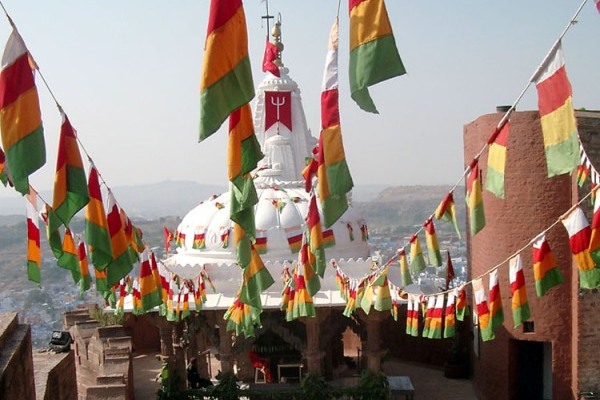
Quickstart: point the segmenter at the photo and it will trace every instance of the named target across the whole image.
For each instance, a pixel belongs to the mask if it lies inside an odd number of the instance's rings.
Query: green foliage
[[[390,391],[387,376],[382,372],[377,372],[375,373],[365,369],[361,374],[358,387],[359,395],[353,399],[359,400],[384,399],[388,399]]]
[[[95,320],[102,326],[122,325],[124,321],[124,314],[120,313],[121,314],[116,314],[111,312],[106,314],[101,308],[94,308],[90,310],[90,316]]]
[[[211,391],[213,395],[217,395],[219,399],[226,400],[238,400],[238,393],[237,378],[234,373],[230,372],[219,372],[216,377],[219,382]]]
[[[332,398],[332,396],[330,393],[330,388],[328,384],[322,376],[312,374],[308,374],[302,379],[301,386],[303,395],[303,399],[310,400],[328,400]]]

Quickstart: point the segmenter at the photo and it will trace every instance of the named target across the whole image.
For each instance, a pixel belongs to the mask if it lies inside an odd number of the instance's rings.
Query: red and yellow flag
[[[26,196],[29,192],[29,184],[28,177],[46,163],[45,143],[38,94],[33,73],[34,63],[20,34],[14,28],[6,45],[2,59],[2,69],[0,73],[0,132],[10,178],[16,190]]]
[[[93,163],[90,166],[90,171],[88,179],[88,186],[90,197],[90,201],[86,207],[85,218],[85,240],[89,247],[90,256],[92,263],[98,271],[103,271],[112,260],[112,249],[110,235],[99,182],[99,175]]]
[[[530,312],[522,264],[520,255],[518,255],[509,261],[509,276],[512,300],[511,301],[511,306],[513,315],[514,325],[515,328],[519,326],[530,317]]]
[[[405,74],[405,69],[398,52],[384,1],[380,0],[349,0],[350,20],[350,51],[349,72],[351,92],[351,96],[361,109],[374,113],[378,112],[369,92],[368,87],[388,79]]]
[[[495,130],[489,141],[487,172],[485,184],[486,191],[487,190],[500,198],[505,198],[505,190],[504,186],[505,172],[507,153],[509,129],[510,124],[507,120],[500,128]]]
[[[435,218],[438,220],[442,219],[444,221],[452,223],[454,227],[459,239],[461,238],[460,231],[458,227],[455,205],[452,192],[449,192],[442,201],[437,208],[435,212]]]
[[[562,222],[568,232],[570,245],[573,257],[577,264],[579,273],[579,284],[581,288],[591,289],[600,286],[600,270],[592,258],[589,251],[589,247],[591,236],[591,229],[583,211],[578,206],[567,215],[562,217]]]
[[[485,227],[485,218],[483,200],[481,185],[481,172],[478,166],[478,161],[474,159],[470,166],[470,169],[468,174],[466,190],[466,199],[469,215],[470,234],[473,236]]]
[[[557,285],[564,282],[564,279],[561,271],[556,262],[556,260],[546,239],[545,235],[541,235],[533,242],[533,269],[536,288],[536,293],[538,297],[543,296],[548,290]]]
[[[107,283],[109,287],[113,285],[128,274],[132,269],[134,260],[132,260],[129,250],[129,243],[126,236],[119,209],[113,194],[109,190],[108,197],[108,206],[109,212],[107,216],[108,230],[111,238],[112,256],[112,260],[107,267]]]
[[[58,218],[63,222],[65,226],[68,226],[73,216],[90,202],[90,197],[86,181],[85,173],[77,139],[77,135],[66,114],[62,113],[63,118],[59,140],[55,178],[54,183],[53,202],[52,206]]]
[[[429,264],[433,266],[438,266],[438,267],[442,265],[442,259],[438,241],[435,229],[432,218],[429,218],[423,225],[425,231],[426,237],[426,241],[428,253]]]
[[[91,284],[91,279],[85,243],[80,240],[78,244],[78,256],[80,277],[80,294],[86,291],[90,288]]]
[[[28,279],[37,283],[41,283],[41,261],[40,238],[39,220],[37,206],[37,193],[30,187],[30,192],[26,197],[27,229],[28,242],[27,247],[27,271]]]
[[[445,314],[444,325],[444,332],[443,337],[446,338],[454,337],[455,335],[456,326],[455,303],[455,295],[454,290],[448,293],[446,305],[444,313]]]
[[[479,278],[472,281],[476,306],[477,315],[481,336],[483,341],[488,341],[495,338],[491,317],[491,313],[488,304],[486,293],[481,278]]]
[[[502,326],[504,320],[504,316],[502,304],[501,294],[498,277],[498,270],[494,269],[489,275],[489,305],[491,324],[491,328],[494,332],[497,327]]]
[[[250,101],[254,96],[254,89],[250,63],[248,53],[248,47],[246,21],[242,0],[211,0],[200,87],[200,112],[201,116],[200,125],[200,141],[204,140],[217,131],[222,124],[232,112]]]
[[[60,267],[70,270],[74,283],[79,283],[81,277],[80,272],[78,250],[76,246],[70,229],[66,227],[65,233],[63,238],[62,249],[62,255],[58,258],[57,263]]]

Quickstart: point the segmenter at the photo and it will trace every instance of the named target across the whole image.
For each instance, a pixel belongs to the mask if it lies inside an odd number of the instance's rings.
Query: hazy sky
[[[224,129],[202,143],[198,143],[199,83],[209,1],[103,0],[3,0],[26,43],[108,185],[117,186],[182,179],[221,185],[226,183],[226,133]],[[340,13],[340,71],[341,121],[348,163],[356,184],[434,184],[455,183],[463,171],[462,133],[463,125],[503,104],[512,104],[579,5],[581,0],[475,1],[386,1],[397,45],[409,74],[379,84],[370,90],[381,114],[374,115],[363,112],[350,100],[348,84],[348,4],[343,1]],[[284,51],[283,60],[300,87],[308,123],[316,137],[319,129],[319,96],[328,36],[339,3],[334,0],[269,0],[271,14],[282,13]],[[567,72],[573,86],[575,108],[600,109],[600,15],[590,0],[563,41]],[[40,190],[52,188],[60,117],[44,85],[38,77],[48,157],[48,163],[30,180]],[[244,1],[255,85],[262,79],[261,63],[266,30],[261,21],[266,5],[259,0]],[[518,109],[537,109],[537,94],[532,86]],[[6,18],[0,18],[0,40],[2,48],[11,31]],[[14,191],[0,187],[0,196],[15,196]]]

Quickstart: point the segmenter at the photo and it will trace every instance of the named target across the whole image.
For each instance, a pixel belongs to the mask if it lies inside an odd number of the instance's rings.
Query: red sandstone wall
[[[487,226],[473,238],[468,238],[470,276],[475,277],[485,272],[525,245],[539,233],[559,218],[572,204],[570,175],[547,179],[543,145],[538,112],[515,112],[512,117],[505,180],[506,200],[501,200],[484,190],[483,197]],[[568,399],[573,397],[572,366],[571,362],[572,284],[571,261],[567,235],[561,223],[547,234],[547,238],[565,277],[565,283],[553,289],[542,298],[536,298],[531,261],[531,246],[521,253],[532,315],[530,319],[535,325],[535,333],[523,333],[522,328],[514,329],[511,311],[507,263],[500,267],[499,274],[505,321],[503,328],[496,330],[496,340],[480,344],[479,357],[475,357],[473,362],[474,386],[481,399],[514,399],[516,361],[510,357],[510,339],[550,342],[552,346],[553,398]],[[464,127],[465,165],[481,149],[501,117],[500,113],[482,116]],[[480,166],[484,171],[484,181],[487,161],[487,150],[480,160]],[[487,276],[483,283],[488,288]]]
[[[146,315],[138,315],[128,314],[127,318],[123,325],[128,331],[131,334],[133,343],[133,351],[137,353],[142,353],[152,351],[160,351],[160,337],[159,328],[151,322],[150,316]]]

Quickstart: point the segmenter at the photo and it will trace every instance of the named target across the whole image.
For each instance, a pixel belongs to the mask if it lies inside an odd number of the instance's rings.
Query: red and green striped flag
[[[90,169],[88,180],[88,188],[90,196],[90,201],[86,207],[85,218],[85,240],[89,247],[90,258],[92,263],[98,271],[103,271],[112,260],[112,250],[110,234],[108,228],[108,224],[99,183],[99,176],[96,168],[92,162]]]
[[[588,248],[590,255],[597,265],[600,264],[600,200],[599,196],[595,196],[594,203],[594,209],[592,221],[591,228],[590,242]]]
[[[141,254],[139,282],[139,286],[142,310],[146,312],[162,304],[162,300],[157,284],[155,275],[152,268],[149,251],[148,249],[145,249]]]
[[[101,294],[102,294],[103,298],[108,299],[105,295],[109,293],[109,288],[106,281],[106,270],[101,271],[94,267],[95,279],[96,291]]]
[[[308,239],[309,250],[308,254],[310,263],[317,274],[322,278],[324,274],[326,266],[325,253],[324,249],[326,242],[322,231],[319,213],[314,193],[310,196],[308,212],[306,219],[308,232],[307,241]]]
[[[70,270],[74,283],[79,283],[81,277],[80,272],[78,250],[75,244],[70,228],[66,228],[65,233],[63,238],[62,249],[62,253],[57,262],[58,266]]]
[[[38,95],[33,72],[35,65],[20,34],[14,28],[6,44],[2,60],[2,69],[0,73],[0,132],[10,178],[16,190],[26,196],[29,192],[29,184],[28,177],[46,163],[45,143]]]
[[[56,170],[54,183],[53,202],[52,206],[58,218],[63,222],[65,226],[68,226],[73,216],[89,203],[90,197],[86,182],[86,178],[77,140],[77,134],[70,122],[66,114],[62,113],[62,122],[58,148]]]
[[[474,159],[470,166],[470,169],[467,180],[466,195],[466,200],[469,213],[469,223],[471,236],[473,236],[485,227],[485,217],[481,185],[481,172],[478,166],[478,161]]]
[[[198,227],[195,229],[192,248],[195,249],[200,250],[205,248],[205,239],[206,229],[203,227]]]
[[[453,279],[455,279],[455,273],[452,262],[449,250],[447,250],[447,257],[446,270],[445,287],[447,291],[448,289],[450,284]]]
[[[591,289],[600,286],[600,270],[592,258],[588,249],[591,237],[591,229],[583,211],[578,206],[567,215],[562,217],[562,222],[568,232],[571,250],[578,267],[579,275],[579,286],[582,288]]]
[[[438,294],[435,298],[435,302],[434,307],[431,313],[431,320],[429,326],[428,335],[427,337],[431,339],[438,339],[442,338],[442,320],[444,308],[444,294]]]
[[[251,305],[253,308],[261,310],[262,309],[260,297],[261,293],[272,285],[274,281],[270,273],[264,264],[257,251],[251,243],[246,243],[250,248],[248,259],[240,259],[244,264],[240,265],[243,271],[243,283],[240,292],[240,300],[245,304]],[[242,242],[248,240],[248,236],[244,232],[240,225],[234,223],[234,240],[237,244],[238,249],[242,244]]]
[[[410,266],[412,274],[417,274],[424,270],[426,265],[422,252],[418,236],[414,233],[410,239],[411,250],[410,248]]]
[[[420,302],[418,296],[412,297],[409,295],[408,303],[412,305],[410,312],[411,312],[412,317],[410,321],[410,328],[407,324],[407,333],[414,337],[419,337],[419,320]]]
[[[540,297],[544,295],[548,290],[555,286],[564,282],[564,279],[561,271],[556,262],[556,260],[546,239],[545,235],[541,235],[533,242],[533,269],[537,296]]]
[[[5,187],[7,186],[9,182],[5,164],[6,162],[5,154],[0,146],[0,181]]]
[[[346,161],[341,131],[339,108],[338,73],[338,22],[337,17],[331,29],[322,86],[321,101],[321,119],[322,129],[320,133],[318,149],[318,168],[317,172],[318,180],[317,186],[323,215],[324,226],[329,229],[344,213],[348,208],[348,201],[346,195],[353,187],[353,181]]]
[[[248,50],[247,32],[245,15],[242,0],[211,0],[200,87],[200,141],[204,140],[217,131],[230,114],[248,102],[255,96]]]
[[[413,317],[413,303],[410,297],[409,298],[407,303],[406,322],[406,333],[407,335],[411,335],[412,331]]]
[[[368,91],[368,87],[391,78],[405,74],[405,69],[398,52],[385,5],[384,0],[349,0],[350,20],[350,64],[349,71],[351,91],[351,96],[362,110],[374,113],[379,113]]]
[[[448,293],[448,295],[444,312],[445,316],[444,321],[444,331],[443,338],[450,338],[455,336],[456,328],[455,302],[455,295],[453,291]]]
[[[484,287],[481,278],[477,278],[472,281],[476,306],[477,315],[481,336],[483,341],[488,341],[495,338],[492,321],[491,320],[491,315]]]
[[[456,319],[459,321],[464,321],[465,316],[469,315],[469,311],[467,301],[466,291],[464,285],[459,288],[455,289],[456,297]]]
[[[501,127],[496,129],[488,141],[489,146],[488,155],[488,165],[485,186],[486,190],[503,199],[505,196],[505,191],[504,184],[508,142],[509,128],[510,124],[507,120]]]
[[[303,277],[303,281],[308,293],[311,297],[317,294],[321,287],[319,276],[315,269],[316,265],[314,255],[310,252],[309,245],[308,232],[306,232],[304,236],[301,249],[298,255],[298,265]]]
[[[512,299],[511,304],[515,329],[530,317],[530,312],[522,264],[520,255],[518,255],[509,261],[509,273],[511,293]]]
[[[412,280],[407,260],[405,248],[403,246],[398,252],[398,259],[400,267],[400,276],[402,288],[409,285],[412,284]]]
[[[243,333],[246,338],[255,336],[255,326],[260,326],[260,317],[261,309],[244,303],[239,298],[239,291],[233,303],[224,314],[223,318],[228,321],[227,324],[227,331],[233,331],[238,336]]]
[[[27,247],[27,271],[28,279],[39,284],[41,283],[41,261],[40,238],[40,233],[37,206],[37,194],[32,188],[26,198],[27,231],[28,242]]]
[[[428,296],[427,300],[424,325],[422,333],[422,337],[427,338],[429,337],[429,333],[433,316],[433,313],[436,302],[436,297],[434,296]]]
[[[91,279],[85,243],[80,240],[78,244],[78,256],[80,277],[80,293],[82,294],[86,291],[90,289],[91,285]]]
[[[561,42],[558,41],[532,81],[536,84],[538,92],[538,105],[544,143],[548,173],[549,177],[573,172],[579,163],[579,144],[576,119],[572,102],[572,88],[567,76],[564,61]]]
[[[428,253],[429,264],[433,266],[438,266],[438,267],[442,265],[442,259],[438,241],[435,229],[432,218],[429,218],[423,225],[425,231],[426,237],[426,241]]]
[[[389,285],[388,274],[389,265],[383,268],[383,270],[375,280],[371,284],[373,292],[373,308],[378,311],[384,311],[392,309],[392,299]]]
[[[453,224],[454,227],[459,239],[461,239],[461,235],[458,226],[455,205],[452,192],[449,192],[442,201],[437,208],[435,212],[435,217],[438,221],[440,219]]]
[[[112,260],[107,267],[107,283],[109,287],[113,285],[128,274],[132,269],[134,260],[131,258],[131,254],[129,250],[129,244],[127,240],[119,209],[113,194],[110,190],[108,193],[108,208],[109,212],[107,216],[108,230],[111,239],[112,255]]]
[[[313,317],[316,315],[312,296],[310,294],[306,286],[307,282],[306,278],[310,278],[306,275],[307,271],[304,265],[299,263],[293,274],[294,284],[294,288],[293,311],[292,316],[294,320],[301,317]],[[314,279],[314,270],[311,275]],[[289,321],[287,314],[285,318]]]
[[[504,320],[504,316],[500,289],[498,277],[498,270],[494,269],[489,275],[489,307],[491,323],[491,328],[493,332],[499,327],[503,325]]]

